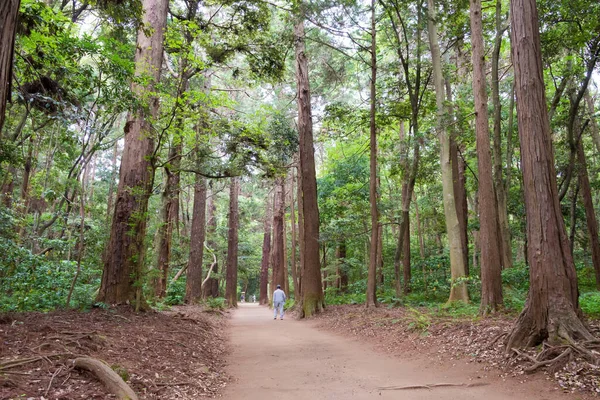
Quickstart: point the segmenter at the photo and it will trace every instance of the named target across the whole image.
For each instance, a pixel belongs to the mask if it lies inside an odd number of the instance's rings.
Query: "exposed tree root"
[[[583,358],[591,365],[596,366],[600,365],[600,354],[596,349],[600,348],[600,340],[594,339],[581,342],[576,342],[571,339],[565,338],[569,344],[560,346],[552,346],[545,342],[542,351],[535,357],[517,349],[513,348],[511,350],[518,355],[529,360],[533,363],[523,370],[527,373],[532,373],[541,367],[548,366],[555,368],[559,368],[565,364],[567,360],[577,357]]]
[[[1,361],[0,364],[0,371],[10,368],[12,368],[23,365],[43,360],[47,360],[52,357],[64,356],[65,355],[71,355],[68,353],[58,353],[56,354],[42,355],[42,356],[11,360]]]
[[[489,383],[481,382],[473,383],[468,384],[460,383],[456,384],[452,383],[447,383],[429,384],[421,385],[399,386],[386,386],[376,388],[379,390],[408,390],[427,389],[431,389],[443,387],[476,387],[489,385]]]
[[[87,370],[94,374],[107,388],[110,392],[116,395],[119,400],[138,400],[138,398],[134,391],[126,384],[120,376],[107,365],[100,361],[99,360],[87,357],[81,357],[76,359],[72,362],[75,368]]]
[[[508,335],[508,332],[503,332],[496,336],[486,347],[486,349],[490,349],[498,340],[507,335]]]

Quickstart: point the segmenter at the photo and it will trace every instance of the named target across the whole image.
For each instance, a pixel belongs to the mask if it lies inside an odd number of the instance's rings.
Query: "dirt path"
[[[517,381],[505,381],[486,377],[471,364],[461,363],[446,366],[436,365],[434,360],[405,360],[389,357],[375,351],[367,345],[316,329],[310,321],[297,321],[292,319],[272,320],[272,310],[253,304],[241,304],[232,319],[231,338],[233,350],[228,359],[228,371],[235,379],[222,396],[229,400],[253,400],[276,399],[284,400],[329,399],[392,399],[415,400],[474,399],[497,400],[519,399],[552,400],[581,398],[560,393],[549,383],[539,380],[522,384]],[[397,390],[380,390],[379,387],[437,384],[441,383],[466,384],[485,383],[489,385],[470,387],[439,387],[431,389]]]

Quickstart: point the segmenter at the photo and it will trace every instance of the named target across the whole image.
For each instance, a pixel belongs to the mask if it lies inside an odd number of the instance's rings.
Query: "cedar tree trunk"
[[[211,193],[207,197],[207,212],[206,235],[206,241],[209,248],[214,252],[216,252],[217,245],[216,240],[217,231],[216,208],[215,194],[211,189]],[[219,280],[216,278],[210,277],[203,286],[202,290],[203,298],[211,297],[215,298],[219,297]],[[218,273],[218,257],[217,262],[213,268],[213,274]]]
[[[17,24],[17,18],[20,5],[20,0],[3,0],[0,4],[0,141],[2,138],[2,133],[6,109],[6,103],[10,100],[12,88],[12,74],[14,46]]]
[[[371,233],[370,248],[370,252],[367,281],[366,302],[366,308],[377,306],[377,298],[376,293],[377,285],[377,281],[376,277],[377,267],[379,220],[379,214],[377,198],[377,134],[375,116],[376,118],[376,74],[377,70],[376,57],[376,39],[375,10],[376,0],[371,0],[371,71],[370,94],[370,197]]]
[[[476,118],[476,143],[478,163],[478,191],[480,211],[481,273],[481,296],[480,313],[485,314],[496,311],[503,305],[501,270],[501,255],[499,247],[498,226],[498,216],[492,174],[492,167],[488,121],[484,47],[483,40],[481,0],[470,0],[470,9],[472,53],[473,71],[473,88]]]
[[[122,157],[117,195],[108,246],[105,256],[101,285],[97,300],[109,304],[136,303],[136,308],[145,307],[145,302],[142,297],[142,270],[145,251],[145,240],[147,217],[148,199],[152,189],[154,174],[153,158],[155,149],[154,130],[148,119],[154,119],[158,117],[159,99],[152,94],[159,80],[163,57],[163,40],[168,8],[168,0],[143,0],[142,5],[144,12],[142,19],[143,24],[138,31],[135,59],[136,65],[135,76],[147,78],[146,86],[141,86],[137,83],[132,83],[132,90],[140,100],[147,103],[147,107],[142,107],[129,113],[125,129],[125,143]]]
[[[507,343],[507,352],[516,347],[535,346],[546,340],[553,343],[593,338],[579,317],[578,294],[576,274],[558,198],[551,134],[546,104],[537,11],[535,0],[511,0],[511,39],[513,63],[515,67],[516,93],[525,203],[527,219],[528,258],[530,269],[530,288],[525,307],[514,326]]]
[[[493,105],[493,118],[494,122],[493,141],[494,167],[494,186],[496,194],[498,217],[498,225],[501,243],[502,268],[511,268],[513,264],[512,259],[512,249],[510,233],[508,221],[507,200],[505,185],[503,179],[501,139],[501,105],[499,91],[499,63],[502,40],[502,36],[504,31],[501,10],[501,0],[496,0],[496,32],[494,46],[492,54],[492,78],[491,93]]]
[[[302,18],[296,23],[294,28],[296,61],[298,112],[298,121],[300,161],[302,220],[303,227],[301,231],[301,249],[302,253],[301,280],[300,317],[308,317],[321,311],[324,306],[324,300],[321,279],[319,252],[319,215],[317,199],[317,191],[313,141],[312,118],[308,69],[308,61],[305,50],[305,39],[304,22]]]
[[[271,289],[274,291],[277,285],[281,285],[282,289],[285,290],[284,255],[284,231],[283,227],[284,219],[284,197],[283,178],[276,178],[274,190],[273,217],[273,232],[272,255],[272,274]]]
[[[259,304],[264,305],[269,303],[268,285],[269,271],[269,261],[271,250],[271,207],[270,196],[268,196],[266,204],[266,210],[264,222],[264,230],[262,250],[262,254],[260,275]]]
[[[195,178],[193,208],[192,213],[192,223],[190,237],[190,246],[187,272],[185,302],[189,304],[197,303],[202,297],[203,266],[204,244],[206,236],[206,208],[207,190],[206,179],[198,174],[196,174]]]
[[[238,256],[238,237],[239,215],[238,205],[239,187],[239,178],[235,177],[231,178],[230,193],[230,206],[228,220],[228,246],[226,272],[226,284],[225,299],[230,307],[237,307],[237,278]]]

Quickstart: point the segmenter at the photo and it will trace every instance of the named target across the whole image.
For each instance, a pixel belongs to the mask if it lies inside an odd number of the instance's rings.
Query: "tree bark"
[[[346,267],[341,265],[345,263],[346,255],[347,257],[346,250],[346,242],[341,242],[338,246],[336,250],[337,261],[338,265],[339,281],[339,288],[342,293],[347,290],[348,282],[348,276]]]
[[[284,195],[283,178],[280,177],[275,180],[274,190],[273,213],[273,226],[272,261],[272,272],[271,289],[274,290],[278,284],[285,290],[284,255],[284,231],[283,227],[284,217]]]
[[[3,0],[0,5],[0,140],[2,140],[3,125],[5,120],[6,104],[10,100],[12,88],[12,77],[13,63],[14,45],[17,27],[17,19],[20,6],[20,0]]]
[[[496,0],[496,31],[493,51],[492,52],[492,78],[491,91],[493,106],[493,116],[494,124],[493,128],[494,182],[494,187],[496,194],[498,217],[498,226],[500,231],[502,268],[512,268],[512,250],[508,218],[507,203],[505,185],[503,180],[502,153],[501,145],[502,141],[501,134],[501,105],[499,91],[499,65],[500,53],[504,28],[502,27],[501,0]]]
[[[590,116],[590,129],[592,136],[597,152],[600,152],[600,131],[597,120],[595,116],[595,106],[594,101],[588,90],[585,93],[585,99],[588,112]]]
[[[203,268],[204,244],[206,237],[206,209],[207,191],[206,178],[196,174],[195,178],[193,208],[192,211],[192,223],[190,237],[190,245],[186,285],[185,303],[190,304],[197,303],[202,297]]]
[[[180,139],[174,139],[179,142],[174,144],[169,152],[169,158],[171,161],[165,168],[166,179],[162,197],[161,224],[158,231],[159,238],[157,268],[159,275],[155,285],[155,296],[158,298],[164,298],[166,294],[168,279],[169,266],[171,257],[172,240],[174,229],[177,223],[179,213],[180,169],[182,146]],[[203,250],[203,242],[198,246]]]
[[[264,230],[262,250],[259,295],[259,304],[264,305],[269,303],[268,283],[269,275],[269,265],[271,249],[271,221],[272,217],[270,196],[268,196],[266,204],[266,209],[264,221]]]
[[[304,22],[303,17],[295,23],[294,32],[295,40],[298,111],[298,121],[302,199],[302,219],[303,227],[301,233],[302,268],[301,283],[300,317],[308,317],[323,310],[324,300],[321,279],[319,252],[319,215],[317,199],[317,191],[313,139],[312,118],[308,69],[308,61],[305,50],[305,39]]]
[[[216,252],[217,246],[216,238],[217,232],[216,208],[215,193],[211,190],[210,195],[207,195],[207,212],[206,235],[206,241],[209,248],[214,252]],[[215,298],[219,297],[219,279],[211,277],[203,284],[202,293],[204,298],[212,297]],[[213,268],[213,274],[218,273],[218,258],[216,258],[215,265]]]
[[[600,243],[598,235],[598,227],[592,196],[592,191],[588,175],[587,164],[586,158],[583,147],[582,140],[579,140],[577,149],[577,153],[579,165],[579,178],[581,189],[582,200],[584,205],[589,238],[590,242],[590,250],[592,254],[592,259],[595,273],[597,290],[600,290]]]
[[[73,362],[74,369],[83,369],[90,372],[99,379],[112,394],[119,400],[138,400],[138,397],[135,393],[111,367],[99,360],[88,357],[78,357]]]
[[[297,235],[296,232],[295,209],[294,191],[295,179],[294,168],[291,169],[290,192],[290,208],[291,230],[291,268],[294,292],[296,298],[299,292],[298,287],[298,276],[296,260]]]
[[[228,246],[226,272],[226,280],[225,299],[230,307],[237,307],[237,290],[238,248],[239,207],[238,206],[239,187],[240,183],[238,177],[231,178],[230,191],[230,206],[228,218]]]
[[[118,145],[116,141],[113,148],[111,164],[112,169],[111,174],[108,193],[107,206],[106,219],[107,223],[110,223],[111,212],[113,208],[114,189],[117,171]]]
[[[132,82],[132,91],[140,98],[145,99],[149,102],[148,107],[138,109],[130,113],[125,128],[125,146],[123,151],[117,195],[108,248],[105,257],[101,286],[97,300],[109,304],[136,303],[136,309],[146,306],[142,294],[142,270],[145,251],[144,242],[146,231],[148,200],[152,189],[154,174],[153,158],[155,149],[154,130],[148,119],[153,120],[158,117],[159,99],[152,95],[159,80],[163,57],[163,40],[169,0],[142,0],[142,6],[144,11],[141,26],[138,31],[135,59],[136,65],[136,77],[149,77],[145,87]],[[150,33],[146,27],[151,27]]]
[[[509,335],[506,350],[523,346],[535,346],[546,340],[553,343],[583,339],[590,341],[593,337],[579,318],[578,292],[576,274],[558,198],[551,134],[546,104],[537,11],[535,0],[511,0],[511,37],[513,64],[515,69],[517,112],[521,150],[523,181],[527,221],[528,256],[530,269],[530,287],[526,305]]]
[[[448,239],[450,247],[451,279],[451,289],[449,301],[469,301],[466,283],[462,281],[466,276],[460,236],[460,227],[457,216],[453,185],[452,168],[450,157],[450,137],[446,129],[445,122],[447,118],[447,110],[445,105],[444,82],[442,70],[442,65],[437,33],[435,4],[433,0],[428,0],[428,30],[433,68],[433,79],[435,88],[437,112],[436,128],[441,147],[440,160],[442,174],[443,200]]]
[[[476,119],[476,144],[478,160],[478,191],[480,210],[481,276],[481,294],[480,313],[485,315],[489,313],[498,311],[503,305],[502,289],[500,240],[498,236],[498,214],[492,174],[492,163],[490,149],[485,71],[485,56],[483,40],[481,0],[470,0],[470,10],[473,74],[473,85]]]
[[[413,193],[414,199],[413,199],[415,206],[415,216],[417,224],[417,230],[419,245],[419,252],[421,259],[425,259],[425,252],[424,239],[421,224],[420,214],[419,211],[418,202],[416,196],[417,195]]]
[[[302,179],[301,174],[299,154],[298,153],[297,174],[298,178],[297,191],[298,219],[298,245],[299,261],[297,273],[298,279],[297,298],[301,300],[302,294],[302,281],[304,274],[304,253],[305,249],[304,244],[304,226],[303,207],[302,184]]]
[[[377,307],[377,301],[376,291],[377,287],[377,260],[379,240],[378,241],[379,225],[379,217],[377,187],[377,134],[375,118],[376,116],[376,76],[377,69],[376,58],[376,33],[375,10],[376,0],[371,0],[371,70],[370,93],[370,197],[371,229],[370,253],[367,282],[366,301],[366,307]]]
[[[457,141],[457,133],[454,126],[455,118],[454,116],[452,90],[450,80],[446,75],[445,77],[446,97],[449,104],[449,116],[452,123],[449,128],[450,134],[450,159],[452,166],[452,176],[456,210],[460,231],[461,247],[466,276],[469,276],[468,219],[468,209],[466,187],[466,174],[465,176],[466,162],[461,156],[459,159],[459,147]]]

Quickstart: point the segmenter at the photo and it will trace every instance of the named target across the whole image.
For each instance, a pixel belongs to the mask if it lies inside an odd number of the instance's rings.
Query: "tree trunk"
[[[20,6],[20,0],[3,0],[0,5],[0,142],[2,139],[2,133],[6,110],[6,103],[10,100],[12,89],[12,75],[13,63],[14,45],[17,26],[17,19]]]
[[[480,210],[481,275],[481,296],[480,313],[485,315],[489,313],[498,311],[503,305],[501,270],[501,258],[498,222],[498,214],[492,174],[492,165],[488,121],[484,47],[483,38],[481,0],[470,0],[471,37],[473,66],[473,85],[476,119],[476,143],[478,163],[478,191]]]
[[[266,209],[264,221],[264,230],[262,250],[262,254],[260,276],[259,299],[259,304],[264,305],[269,303],[268,283],[269,275],[269,265],[271,249],[271,205],[270,196],[268,196],[266,204]]]
[[[494,187],[496,195],[498,218],[498,226],[500,235],[502,268],[512,268],[512,250],[508,218],[506,193],[503,178],[501,139],[501,105],[499,91],[499,62],[502,39],[504,29],[502,25],[501,0],[496,0],[496,30],[494,46],[492,54],[492,76],[491,93],[493,105],[493,115],[494,125],[493,129],[494,179]]]
[[[298,277],[296,259],[297,236],[296,231],[295,210],[294,191],[295,179],[294,168],[291,169],[290,192],[290,208],[291,230],[291,268],[294,291],[295,297],[297,297],[299,292],[298,283]]]
[[[217,232],[216,207],[215,194],[211,189],[211,193],[207,197],[207,212],[206,235],[206,241],[209,248],[216,253],[217,249],[217,244],[216,240]],[[203,298],[211,297],[215,298],[219,297],[219,280],[216,278],[210,277],[203,286],[202,290]],[[213,274],[218,273],[218,263],[213,268]]]
[[[423,234],[422,230],[419,210],[418,203],[416,196],[417,195],[413,193],[414,198],[415,210],[415,216],[417,224],[417,230],[419,245],[419,252],[421,259],[425,259],[425,250]]]
[[[308,61],[305,51],[305,37],[303,17],[296,24],[294,28],[295,41],[298,109],[298,121],[302,199],[302,221],[303,227],[301,231],[302,236],[301,240],[302,262],[300,312],[300,317],[308,317],[321,311],[324,306],[324,301],[321,278],[319,255],[319,215],[317,199],[317,190],[312,127],[312,118],[308,69]]]
[[[202,298],[203,266],[204,244],[206,237],[206,209],[207,191],[206,178],[196,174],[195,178],[193,208],[192,213],[192,223],[190,237],[190,246],[187,273],[185,301],[188,304],[196,303]]]
[[[348,282],[348,277],[347,270],[345,266],[341,266],[339,265],[345,263],[346,255],[346,242],[341,242],[338,246],[336,253],[337,253],[337,257],[339,276],[339,282],[340,280],[339,288],[342,293],[347,290]]]
[[[600,152],[600,131],[597,120],[595,116],[595,108],[594,101],[589,92],[589,89],[585,93],[585,99],[588,112],[590,116],[590,129],[592,136],[597,152]]]
[[[593,203],[591,186],[588,175],[586,158],[583,147],[582,140],[578,141],[577,153],[579,165],[579,178],[581,189],[581,194],[585,209],[586,220],[592,256],[593,263],[596,279],[596,286],[599,291],[600,289],[600,242],[598,236],[598,226]]]
[[[301,174],[299,154],[298,153],[297,172],[298,179],[297,188],[297,194],[298,216],[298,245],[299,261],[297,273],[298,279],[297,298],[301,300],[302,286],[302,281],[304,274],[304,253],[305,249],[304,244],[304,226],[303,207],[302,184],[302,179]]]
[[[465,176],[466,163],[464,159],[458,156],[459,152],[459,147],[457,141],[457,134],[453,123],[449,128],[451,133],[450,142],[450,159],[452,166],[452,175],[455,200],[456,212],[460,229],[461,248],[465,270],[465,276],[469,275],[468,223],[468,211],[466,187],[466,174]],[[452,92],[450,80],[446,75],[445,79],[446,97],[449,104],[453,104]],[[453,107],[449,106],[449,116],[451,121],[455,122]]]
[[[412,276],[411,272],[411,259],[410,236],[410,219],[407,211],[403,211],[404,230],[403,260],[403,292],[406,296],[411,290],[411,280]]]
[[[282,189],[282,201],[281,205],[282,209],[281,211],[282,217],[282,238],[283,246],[282,250],[283,256],[283,262],[282,266],[283,272],[283,281],[284,283],[282,287],[288,297],[290,293],[289,288],[289,274],[288,267],[287,244],[287,235],[285,215],[286,203],[286,194],[285,185],[286,179],[284,178],[281,183]]]
[[[35,135],[31,135],[29,140],[27,156],[25,160],[24,167],[21,189],[21,196],[22,212],[26,214],[27,210],[29,201],[29,182],[32,174],[33,162],[34,136]]]
[[[530,288],[526,304],[509,337],[506,350],[523,346],[535,346],[548,339],[552,343],[582,339],[591,340],[592,336],[579,318],[578,292],[576,274],[558,198],[551,134],[546,104],[537,11],[535,0],[511,0],[511,42],[516,84],[517,112],[521,150],[524,193],[527,219],[528,256],[530,268]]]
[[[366,308],[377,306],[377,298],[376,294],[377,284],[376,274],[377,270],[378,239],[379,225],[379,214],[377,197],[377,134],[375,116],[376,118],[376,74],[377,70],[376,57],[376,33],[375,10],[376,0],[371,0],[371,71],[370,94],[370,197],[371,229],[370,253],[367,282],[366,301]]]
[[[159,275],[155,287],[155,296],[158,298],[164,298],[166,294],[171,253],[173,232],[177,222],[179,213],[180,172],[180,168],[182,148],[181,140],[176,138],[179,143],[174,144],[169,153],[169,160],[171,160],[165,168],[166,179],[162,197],[162,206],[161,217],[162,221],[158,231],[159,238],[157,268]],[[203,243],[200,243],[200,248],[203,249]]]
[[[148,107],[143,107],[130,113],[125,128],[125,146],[123,151],[117,195],[109,242],[105,257],[101,286],[97,300],[109,304],[136,303],[136,308],[145,307],[145,302],[142,297],[142,270],[145,252],[144,242],[146,231],[148,200],[152,189],[154,174],[153,158],[155,149],[154,130],[148,119],[153,120],[158,117],[159,101],[157,97],[151,97],[159,80],[163,56],[163,40],[169,0],[142,0],[142,6],[144,11],[141,26],[138,31],[135,59],[136,65],[136,76],[150,76],[145,86],[141,86],[137,83],[132,83],[132,90],[140,99],[148,98]]]
[[[383,289],[384,281],[384,273],[383,268],[384,270],[383,247],[383,225],[379,224],[378,230],[378,234],[377,263],[377,281],[379,286]],[[378,188],[380,187],[380,183],[378,183]],[[378,193],[378,199],[380,196]]]
[[[284,231],[283,227],[284,219],[284,195],[283,178],[280,177],[275,180],[273,210],[273,228],[272,261],[272,272],[271,289],[274,290],[278,284],[285,290],[284,255]]]
[[[447,232],[450,249],[451,277],[451,289],[449,301],[469,301],[466,282],[462,281],[466,276],[460,233],[460,227],[457,216],[453,185],[452,168],[450,157],[450,137],[446,129],[447,112],[445,104],[444,83],[436,23],[436,14],[434,0],[428,0],[428,30],[433,68],[433,78],[435,87],[437,112],[436,128],[441,147],[440,160],[442,172],[443,201]]]
[[[572,195],[571,196],[570,219],[570,231],[569,238],[570,250],[573,254],[575,243],[575,239],[577,224],[577,200],[580,189],[580,185],[581,179],[577,183],[571,190]]]
[[[226,280],[225,299],[230,307],[237,307],[237,290],[238,248],[238,238],[239,216],[238,204],[239,188],[240,183],[239,178],[235,177],[231,178],[230,193],[230,206],[228,218],[228,246],[226,272]]]
[[[110,223],[110,218],[112,214],[113,205],[114,189],[117,171],[118,146],[116,141],[113,148],[113,153],[111,163],[112,168],[108,194],[107,205],[106,219],[107,223]]]

